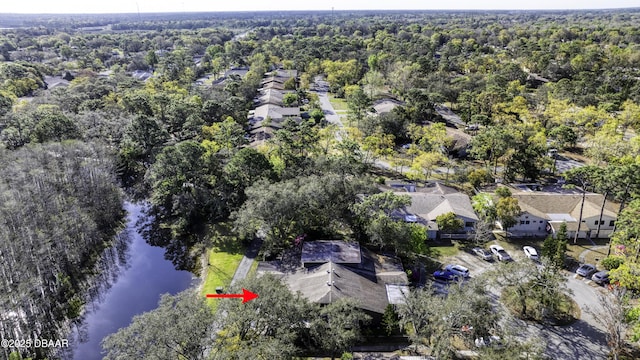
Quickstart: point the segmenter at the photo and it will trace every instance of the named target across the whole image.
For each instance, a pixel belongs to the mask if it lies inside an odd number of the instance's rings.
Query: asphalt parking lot
[[[567,281],[566,286],[572,293],[572,297],[581,308],[581,318],[573,324],[565,326],[547,326],[515,319],[513,325],[521,328],[520,337],[525,341],[532,339],[540,339],[544,340],[545,354],[551,359],[606,359],[608,352],[605,332],[602,325],[598,323],[595,319],[601,306],[598,297],[599,293],[607,293],[606,288],[598,285],[591,280],[580,276],[574,272],[564,271]],[[461,250],[458,254],[442,259],[443,265],[452,264],[459,264],[469,269],[471,278],[479,276],[499,264],[496,260],[486,261],[471,253]],[[521,250],[507,249],[507,251],[516,262],[529,261]],[[435,281],[431,284],[437,293],[446,294],[448,285],[446,282]],[[493,288],[489,290],[499,298],[499,290]]]

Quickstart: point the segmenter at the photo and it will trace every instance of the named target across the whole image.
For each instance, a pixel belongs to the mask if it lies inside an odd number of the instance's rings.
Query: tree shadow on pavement
[[[545,352],[551,359],[606,359],[609,352],[606,335],[603,331],[582,320],[580,320],[569,326],[544,326],[536,324],[530,324],[530,326],[536,328],[541,338],[546,339],[546,348]]]

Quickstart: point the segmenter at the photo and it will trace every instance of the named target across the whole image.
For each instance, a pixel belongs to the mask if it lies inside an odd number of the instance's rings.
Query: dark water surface
[[[144,220],[143,205],[130,203],[124,203],[128,214],[125,232],[128,234],[128,245],[124,247],[124,252],[116,255],[123,260],[113,269],[114,279],[110,286],[103,293],[99,294],[93,304],[88,305],[88,311],[80,330],[82,341],[76,342],[73,351],[73,360],[87,360],[102,359],[101,348],[100,344],[103,338],[123,327],[128,326],[134,316],[151,310],[157,307],[160,296],[165,293],[175,294],[188,288],[192,283],[193,275],[189,272],[176,270],[171,262],[164,258],[165,249],[158,247],[153,247],[145,242],[142,235],[138,231],[138,223]],[[75,332],[76,339],[79,333]]]

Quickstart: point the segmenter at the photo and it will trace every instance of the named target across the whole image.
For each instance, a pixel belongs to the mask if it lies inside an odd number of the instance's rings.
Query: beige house
[[[550,234],[556,234],[562,223],[566,223],[569,237],[574,237],[577,230],[579,238],[602,238],[609,237],[612,233],[617,216],[618,205],[608,201],[603,206],[604,196],[600,194],[589,193],[585,194],[584,207],[582,203],[582,194],[578,193],[525,192],[513,194],[513,197],[517,199],[522,212],[518,218],[516,225],[508,229],[515,236],[532,236],[541,237]],[[579,225],[580,212],[582,206],[582,221]]]

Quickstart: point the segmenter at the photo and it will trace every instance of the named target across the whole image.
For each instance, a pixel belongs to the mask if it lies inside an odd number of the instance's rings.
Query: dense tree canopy
[[[623,211],[613,236],[614,248],[624,245],[626,260],[619,273],[620,282],[633,285],[638,249],[632,218],[637,205],[632,199],[640,193],[640,94],[640,16],[637,10],[610,11],[449,13],[445,12],[334,12],[301,16],[284,13],[246,14],[87,15],[50,17],[2,15],[0,41],[0,159],[2,163],[0,249],[3,282],[10,291],[0,296],[0,314],[11,312],[11,319],[3,319],[0,330],[55,336],[65,319],[76,317],[82,305],[84,276],[94,263],[94,256],[108,243],[122,214],[115,175],[126,193],[151,202],[154,222],[145,230],[150,242],[167,247],[169,256],[179,267],[194,268],[209,225],[232,219],[238,236],[266,235],[265,249],[269,254],[287,249],[298,235],[349,237],[405,255],[425,252],[426,230],[391,216],[394,209],[408,205],[406,198],[374,193],[366,173],[373,166],[399,167],[402,176],[421,181],[452,178],[455,186],[471,191],[499,180],[535,182],[557,175],[556,159],[574,157],[594,165],[566,173],[568,183],[605,194],[604,201],[618,201]],[[309,348],[342,351],[358,337],[348,331],[324,342],[309,338],[334,327],[321,319],[308,319],[309,329],[294,321],[295,329],[258,328],[229,309],[229,322],[218,335],[222,358],[254,358],[241,346],[258,344],[256,352],[267,358],[297,353],[301,341]],[[415,342],[434,343],[438,355],[451,356],[449,336],[472,339],[457,326],[474,319],[452,300],[421,299],[422,292],[407,304],[426,303],[423,314],[411,313]],[[300,119],[267,120],[271,139],[250,144],[255,123],[247,120],[265,76],[277,68],[297,70],[300,76],[277,85],[289,91],[281,103],[301,110]],[[498,219],[507,230],[521,212],[516,200],[498,189],[498,199],[482,193],[474,198],[474,207],[488,224]],[[330,98],[345,107],[344,129],[328,126],[319,96],[308,91],[317,75],[329,81]],[[169,342],[158,334],[169,346],[155,357],[200,357],[204,346],[185,338]],[[347,310],[354,304],[336,304],[322,310],[323,316],[353,322]],[[298,298],[287,313],[260,307],[271,319],[292,316],[311,306]],[[158,313],[139,318],[136,327],[182,303],[182,296],[165,298]],[[107,342],[115,357],[134,330]],[[395,109],[375,113],[371,106],[389,97]],[[434,315],[432,308],[459,311],[463,320]],[[439,219],[443,229],[452,231],[460,224],[449,216]],[[484,295],[473,293],[479,307],[486,305]],[[33,249],[27,254],[15,252],[17,245]],[[35,306],[43,297],[58,300]],[[278,300],[292,297],[283,290]],[[184,305],[198,310],[199,303]],[[560,152],[549,157],[552,147]]]
[[[96,263],[98,256],[106,246],[110,244],[123,216],[121,193],[117,186],[108,153],[103,147],[76,142],[68,142],[24,147],[16,151],[0,150],[0,166],[3,170],[0,180],[0,270],[2,286],[5,290],[0,296],[0,306],[3,325],[0,329],[3,338],[11,338],[19,334],[25,337],[32,336],[55,338],[65,336],[61,325],[65,320],[77,318],[86,299],[85,291],[90,283],[87,273]],[[35,349],[42,355],[47,350]]]

